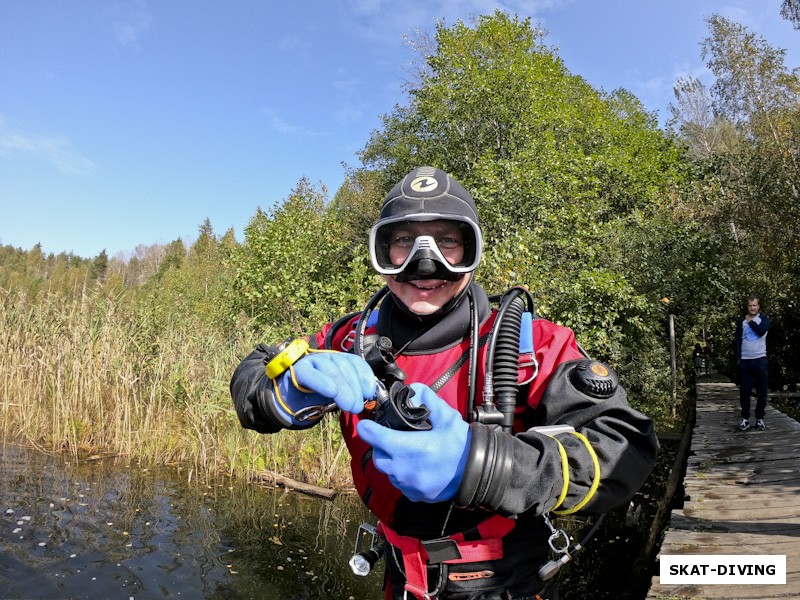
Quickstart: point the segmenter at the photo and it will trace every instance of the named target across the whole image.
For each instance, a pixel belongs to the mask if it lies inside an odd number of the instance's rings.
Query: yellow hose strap
[[[300,384],[299,383],[296,378],[295,373],[293,366],[292,365],[289,369],[293,385],[300,391],[306,393],[315,393],[315,391],[311,389],[305,387]],[[308,354],[314,353],[337,352],[333,350],[321,349],[316,349],[308,348],[307,351]]]
[[[563,478],[563,485],[561,493],[555,504],[549,511],[553,511],[561,505],[567,496],[569,485],[569,470],[567,453],[560,441],[554,435],[544,434],[551,438],[556,442],[561,459]]]
[[[295,388],[304,393],[314,393],[314,390],[312,390],[303,386],[297,381],[295,371],[293,366],[289,366],[289,371],[292,382]]]
[[[586,447],[592,460],[594,471],[594,478],[589,490],[582,500],[570,509],[559,511],[552,511],[556,514],[561,515],[567,515],[575,513],[585,506],[598,490],[601,478],[600,466],[598,457],[589,440],[583,434],[576,432],[569,432],[582,441]]]
[[[273,392],[279,404],[289,415],[294,416],[295,412],[287,405],[282,396],[276,378],[287,370],[290,370],[293,383],[300,389],[296,382],[292,365],[305,355],[309,350],[309,344],[305,339],[299,338],[292,341],[272,359],[265,366],[265,371],[268,378],[272,380],[273,384]],[[312,390],[303,390],[309,392]]]
[[[304,393],[315,393],[315,391],[301,385],[297,380],[293,365],[304,356],[311,353],[336,352],[332,350],[322,349],[312,349],[307,341],[301,337],[291,342],[272,359],[265,365],[265,371],[268,377],[273,383],[273,392],[279,404],[287,413],[293,417],[295,413],[287,404],[281,394],[277,378],[288,370],[292,383],[296,389]],[[561,460],[566,460],[566,453],[563,459]]]

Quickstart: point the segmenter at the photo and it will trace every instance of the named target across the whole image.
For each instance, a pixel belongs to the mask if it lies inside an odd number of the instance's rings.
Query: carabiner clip
[[[548,540],[548,544],[553,552],[560,555],[569,553],[569,548],[570,544],[569,537],[563,529],[559,529],[552,533]],[[563,547],[559,548],[554,544],[560,537],[564,543]]]
[[[337,409],[338,407],[334,401],[326,405],[314,405],[305,407],[295,412],[294,416],[295,420],[303,422],[319,420],[323,415]]]

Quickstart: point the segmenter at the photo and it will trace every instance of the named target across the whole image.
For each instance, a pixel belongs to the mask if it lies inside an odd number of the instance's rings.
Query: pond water
[[[359,523],[372,521],[356,496],[342,495],[332,502],[282,490],[235,482],[212,486],[188,482],[187,473],[169,469],[147,469],[106,460],[76,462],[72,459],[6,445],[0,452],[3,473],[0,479],[0,599],[96,599],[200,598],[381,599],[382,569],[364,578],[353,576],[348,565]]]
[[[250,598],[376,600],[382,599],[383,564],[365,578],[354,576],[348,566],[359,524],[375,522],[355,495],[340,494],[333,502],[244,482],[227,482],[211,486],[190,481],[186,472],[168,468],[149,469],[108,459],[78,462],[66,456],[53,456],[13,446],[0,447],[1,476],[0,481],[0,598],[5,600],[100,599],[143,600],[153,598],[217,599],[221,600]],[[635,583],[630,576],[675,457],[675,445],[662,444],[658,466],[633,502],[642,509],[640,518],[630,525],[625,506],[609,514],[600,530],[573,564],[559,573],[561,600],[612,600],[644,598],[649,578]]]

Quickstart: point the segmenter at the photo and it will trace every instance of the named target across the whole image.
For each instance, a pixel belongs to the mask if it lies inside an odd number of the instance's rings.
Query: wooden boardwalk
[[[697,414],[685,479],[686,500],[682,509],[673,509],[659,555],[692,554],[731,554],[786,555],[787,585],[661,585],[657,574],[652,580],[647,599],[739,599],[771,599],[800,598],[800,423],[768,406],[765,418],[766,432],[752,428],[745,432],[738,431],[739,415],[738,388],[730,382],[704,382],[702,377],[697,385]]]

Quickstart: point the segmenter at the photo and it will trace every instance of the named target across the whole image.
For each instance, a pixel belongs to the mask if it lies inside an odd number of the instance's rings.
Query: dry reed
[[[266,469],[317,485],[338,487],[350,481],[336,420],[330,417],[312,432],[284,432],[266,437],[240,428],[228,391],[231,372],[256,341],[243,332],[231,340],[191,319],[160,316],[125,297],[106,297],[99,291],[71,301],[51,294],[32,303],[21,293],[0,294],[0,422],[4,441],[26,442],[49,452],[69,452],[78,457],[94,454],[111,454],[146,464],[175,464],[184,466],[193,477],[206,479],[220,475],[250,477]]]

